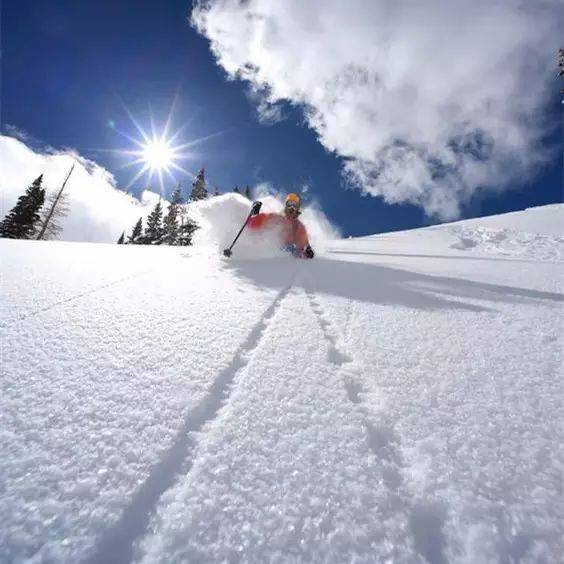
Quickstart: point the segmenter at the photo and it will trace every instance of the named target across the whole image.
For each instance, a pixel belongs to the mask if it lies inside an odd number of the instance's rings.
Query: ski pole
[[[232,249],[235,244],[246,226],[252,215],[256,215],[260,210],[262,203],[260,202],[254,202],[250,212],[241,228],[229,248],[223,250],[224,256],[229,257],[232,255]]]

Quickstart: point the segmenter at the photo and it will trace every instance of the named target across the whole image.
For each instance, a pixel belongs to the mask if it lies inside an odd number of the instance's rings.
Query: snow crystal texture
[[[187,249],[2,240],[2,348],[0,410],[0,562],[8,562],[300,562],[561,562],[564,551],[564,481],[563,260],[562,205],[414,231],[333,242],[312,261],[298,261],[270,252],[257,261],[248,239],[229,261],[219,253],[227,228],[208,229],[197,247]],[[241,203],[225,198],[224,209],[200,209],[202,223],[242,216]]]

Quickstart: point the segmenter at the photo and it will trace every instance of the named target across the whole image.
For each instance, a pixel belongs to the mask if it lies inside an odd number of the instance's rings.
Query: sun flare
[[[125,187],[127,192],[140,178],[145,177],[145,183],[149,185],[156,176],[158,181],[161,194],[165,194],[165,179],[169,178],[174,184],[178,183],[178,175],[195,177],[195,171],[185,168],[184,161],[194,161],[197,156],[193,149],[208,140],[222,135],[225,130],[220,131],[185,142],[179,142],[189,122],[185,123],[173,131],[172,126],[173,115],[178,97],[178,92],[175,97],[163,127],[159,131],[156,127],[151,113],[149,126],[144,128],[118,95],[117,97],[139,136],[133,136],[129,133],[124,131],[111,119],[107,125],[114,131],[134,145],[130,149],[110,149],[109,152],[127,157],[127,161],[119,169],[139,167]],[[107,149],[96,149],[103,151]]]
[[[176,155],[173,147],[164,139],[154,139],[144,145],[142,153],[142,157],[146,166],[153,170],[168,170],[174,162]]]

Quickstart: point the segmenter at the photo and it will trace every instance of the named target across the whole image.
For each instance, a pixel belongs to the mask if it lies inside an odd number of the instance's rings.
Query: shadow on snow
[[[526,303],[532,301],[564,302],[564,294],[480,282],[463,279],[421,274],[392,267],[324,258],[317,258],[313,261],[301,262],[295,265],[304,272],[314,285],[313,289],[316,293],[351,299],[358,301],[384,305],[398,305],[410,308],[426,310],[463,310],[477,312],[494,311],[490,308],[463,300],[478,300],[494,303]],[[263,260],[234,260],[228,263],[226,268],[234,270],[238,276],[260,287],[283,288],[287,277],[279,275],[282,269],[295,268],[290,259],[265,259]],[[308,283],[298,275],[294,285],[298,286]]]

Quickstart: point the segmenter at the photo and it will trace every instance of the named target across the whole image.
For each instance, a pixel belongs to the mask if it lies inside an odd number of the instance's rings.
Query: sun
[[[190,122],[187,122],[172,132],[172,120],[179,93],[177,92],[163,127],[158,131],[155,125],[151,111],[149,127],[143,127],[117,94],[116,96],[139,135],[135,137],[121,130],[113,119],[108,122],[109,127],[134,145],[129,149],[92,149],[99,151],[106,151],[126,157],[128,161],[118,168],[139,167],[124,189],[129,192],[130,187],[143,176],[150,185],[154,177],[158,179],[160,190],[164,196],[164,178],[168,177],[172,182],[177,183],[179,174],[191,177],[195,177],[195,172],[182,166],[183,161],[193,161],[200,156],[194,152],[195,147],[208,140],[221,135],[227,130],[220,131],[186,142],[178,142],[185,129]]]
[[[170,142],[164,139],[153,139],[143,145],[141,157],[148,168],[154,171],[169,170],[175,161],[176,156],[175,149],[171,147]]]
[[[138,164],[140,168],[127,185],[127,189],[143,175],[147,174],[150,183],[155,175],[158,179],[162,194],[164,191],[164,176],[166,175],[176,182],[173,171],[188,175],[191,173],[179,165],[179,161],[190,157],[190,155],[186,150],[189,144],[177,145],[174,144],[175,136],[168,137],[166,128],[160,135],[153,131],[152,137],[140,129],[142,139],[130,139],[137,145],[137,149],[129,150],[120,152],[135,158],[124,166],[132,167]]]

